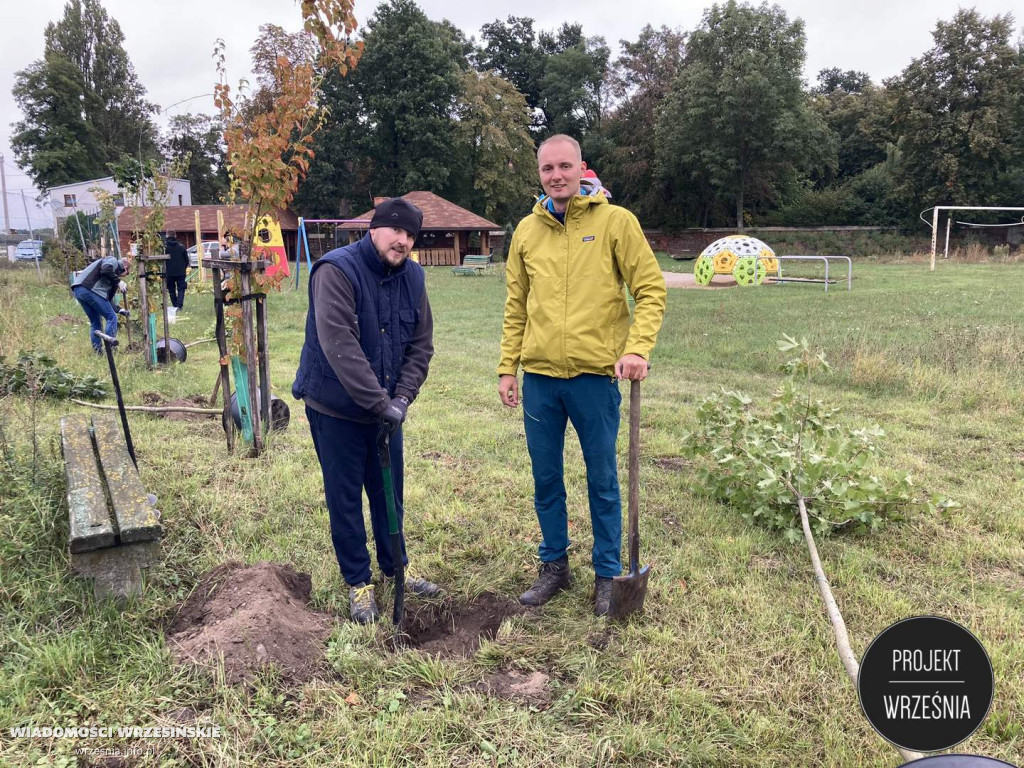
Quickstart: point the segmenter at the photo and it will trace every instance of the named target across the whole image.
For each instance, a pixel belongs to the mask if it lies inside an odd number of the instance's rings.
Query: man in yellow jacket
[[[569,545],[563,466],[564,439],[567,422],[571,421],[579,437],[586,466],[589,502],[594,539],[592,562],[595,573],[595,614],[604,615],[608,610],[612,578],[621,572],[621,507],[616,458],[620,398],[618,379],[643,380],[663,317],[667,295],[662,273],[635,216],[622,207],[611,205],[600,191],[581,192],[581,151],[576,139],[558,134],[544,141],[538,149],[538,171],[545,194],[517,227],[511,241],[506,269],[507,291],[498,375],[500,399],[510,409],[519,405],[518,368],[523,367],[524,420],[535,485],[535,507],[542,534],[539,578],[519,599],[525,605],[542,605],[571,583],[567,552]],[[636,300],[632,324],[625,288]]]

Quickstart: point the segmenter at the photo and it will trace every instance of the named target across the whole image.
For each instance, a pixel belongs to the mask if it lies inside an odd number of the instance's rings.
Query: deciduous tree
[[[124,47],[125,37],[117,21],[109,17],[99,0],[68,0],[61,20],[46,25],[44,57],[16,75],[14,94],[25,118],[16,124],[12,142],[18,163],[29,172],[38,187],[48,186],[105,175],[105,166],[127,154],[157,157],[156,130],[150,117],[155,107],[145,100],[146,91],[138,79]],[[61,170],[59,157],[69,164]],[[66,153],[59,148],[68,143]]]
[[[11,142],[18,165],[27,170],[36,186],[40,189],[105,176],[100,138],[94,126],[84,118],[81,102],[86,91],[82,74],[71,62],[59,54],[50,52],[17,74],[13,94],[24,118],[15,124]]]
[[[939,204],[990,204],[999,196],[999,176],[1011,166],[1021,164],[1017,117],[1024,91],[1024,66],[1020,50],[1011,44],[1014,25],[1011,14],[984,17],[973,9],[959,11],[950,22],[939,21],[933,33],[934,47],[911,63],[892,84],[898,95],[894,121],[901,138],[903,180],[900,188],[910,204],[924,206]]]
[[[532,200],[531,193],[538,185],[533,141],[529,132],[530,116],[525,98],[513,85],[493,72],[481,73],[471,70],[462,75],[462,91],[457,109],[460,143],[466,153],[466,166],[472,169],[472,184],[477,204],[470,207],[481,210],[484,216],[495,222],[504,223],[528,212]]]
[[[781,7],[764,4],[756,7],[731,1],[709,7],[699,28],[690,35],[684,63],[658,124],[658,149],[662,166],[680,179],[681,184],[696,183],[734,200],[736,227],[743,229],[746,195],[757,201],[773,201],[786,186],[795,186],[801,175],[816,166],[834,163],[834,148],[823,122],[809,109],[800,76],[805,58],[803,21],[789,19]]]
[[[190,181],[192,202],[197,205],[216,203],[224,198],[228,190],[225,147],[223,141],[223,127],[217,119],[201,114],[175,115],[171,120],[169,130],[162,143],[162,151],[166,158],[183,168],[183,177]]]

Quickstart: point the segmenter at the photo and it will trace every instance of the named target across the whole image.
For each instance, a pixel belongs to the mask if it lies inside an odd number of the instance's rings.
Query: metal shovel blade
[[[645,565],[637,572],[613,578],[608,618],[613,620],[623,618],[643,609],[651,566]]]

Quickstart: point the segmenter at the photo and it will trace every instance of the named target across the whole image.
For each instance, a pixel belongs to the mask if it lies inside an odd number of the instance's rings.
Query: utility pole
[[[26,217],[27,223],[29,230],[29,236],[30,240],[34,240],[31,218],[29,214],[24,189],[21,190],[21,195]],[[33,242],[33,250],[35,263],[37,270],[37,274],[40,284],[42,284],[41,270],[39,262],[40,250],[36,248]]]
[[[21,190],[21,195],[26,218],[29,231],[29,235],[30,239],[34,239],[33,230],[31,220],[28,209],[24,190]]]
[[[5,230],[9,235],[11,231],[10,224],[10,220],[8,211],[7,192],[4,168],[4,156],[0,153],[0,193],[2,193],[3,201],[4,225]]]

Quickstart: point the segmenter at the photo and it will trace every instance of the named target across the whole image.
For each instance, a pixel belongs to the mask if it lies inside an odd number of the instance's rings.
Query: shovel
[[[107,359],[116,396],[117,403],[128,452],[137,469],[137,461],[131,434],[129,428],[120,385],[113,354],[113,348],[119,345],[117,339],[99,331],[94,331],[95,335],[103,341]]]
[[[624,618],[643,609],[651,566],[646,565],[641,568],[639,562],[638,502],[639,488],[639,437],[641,388],[639,380],[632,380],[630,388],[629,431],[628,495],[629,555],[629,571],[626,575],[613,577],[608,619],[612,620]]]
[[[400,636],[400,629],[404,611],[404,595],[405,585],[401,527],[399,523],[395,498],[389,443],[390,430],[385,426],[378,432],[378,451],[382,471],[387,510],[392,558],[394,563],[395,575],[393,620],[396,638]]]

